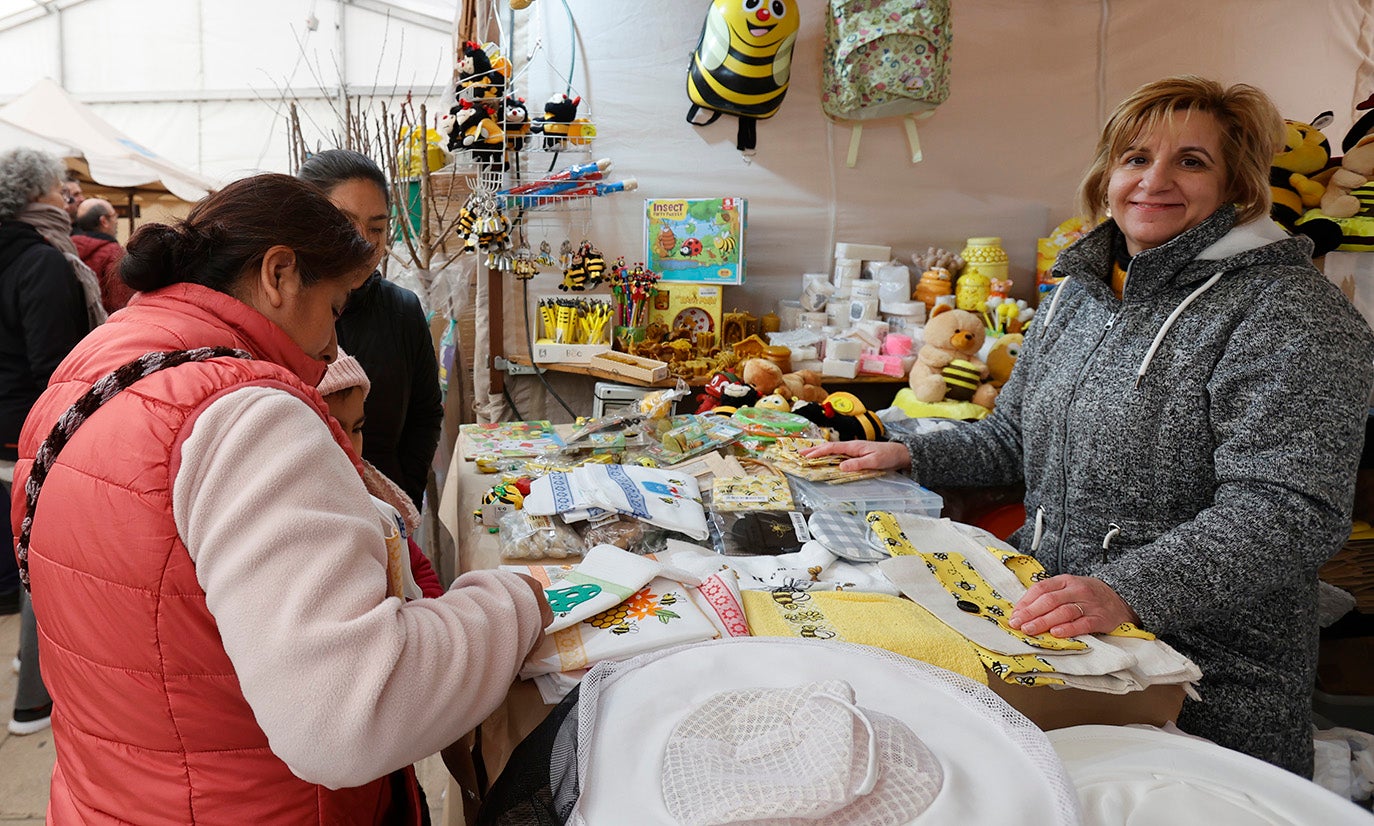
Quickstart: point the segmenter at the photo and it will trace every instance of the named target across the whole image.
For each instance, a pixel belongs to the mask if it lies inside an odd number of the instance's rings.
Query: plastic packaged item
[[[854,281],[851,285],[851,290],[850,294],[851,300],[878,298],[880,283],[874,280],[861,279]]]
[[[731,556],[762,555],[776,555],[797,552],[812,536],[807,525],[808,512],[803,510],[752,510],[735,512],[713,512],[711,520],[713,527],[712,538],[716,540],[716,551]]]
[[[912,289],[910,270],[906,265],[894,261],[881,264],[875,269],[875,279],[878,284],[877,295],[884,310],[893,302],[906,302],[910,300]]]
[[[676,464],[707,452],[727,446],[737,440],[742,432],[741,428],[729,421],[717,416],[703,417],[692,415],[672,416],[662,423],[658,444],[650,444],[644,452],[661,465]]]
[[[828,377],[853,379],[857,376],[858,364],[854,361],[826,358],[822,363],[822,375]]]
[[[790,299],[780,299],[776,306],[776,312],[780,320],[780,330],[788,331],[797,329],[800,325],[800,320],[802,309],[800,300]]]
[[[834,267],[834,285],[837,291],[848,291],[853,283],[859,279],[862,271],[862,260],[855,258],[837,258]]]
[[[552,517],[531,515],[522,509],[505,514],[500,520],[498,538],[501,556],[507,559],[562,559],[583,554],[590,547],[573,528]]]
[[[854,513],[866,513],[870,511],[884,511],[938,517],[943,507],[943,498],[905,476],[893,473],[878,477],[840,484],[817,483],[797,478],[791,480],[795,501],[812,510],[833,510]]]
[[[744,476],[715,477],[712,482],[711,509],[717,513],[766,509],[791,509],[794,504],[787,479],[783,475],[756,474]]]
[[[803,285],[800,300],[800,308],[802,312],[815,312],[823,310],[829,298],[834,291],[834,287],[829,282],[828,276],[823,273],[808,273],[803,275]]]
[[[731,423],[749,435],[770,437],[787,436],[814,436],[815,426],[808,420],[797,414],[764,408],[746,407],[738,409],[730,418]]]
[[[891,247],[886,245],[847,243],[836,243],[834,258],[839,259],[854,259],[876,261],[888,261],[891,257]]]

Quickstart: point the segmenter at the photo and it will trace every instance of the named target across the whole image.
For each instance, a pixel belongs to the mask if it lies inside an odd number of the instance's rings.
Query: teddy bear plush
[[[741,374],[744,382],[755,389],[762,397],[777,393],[789,401],[802,400],[818,402],[824,401],[828,394],[821,385],[821,375],[814,371],[806,370],[784,374],[778,366],[770,360],[761,358],[752,358],[742,363]]]
[[[962,395],[957,388],[971,389],[967,400],[991,409],[996,389],[987,382],[988,366],[977,357],[986,335],[982,319],[972,312],[950,308],[939,304],[925,326],[925,343],[919,350],[909,377],[909,383],[914,395],[921,402],[934,403]]]
[[[1339,167],[1330,178],[1320,203],[1321,213],[1334,218],[1349,218],[1359,214],[1361,203],[1352,193],[1354,189],[1368,183],[1374,176],[1374,94],[1367,99],[1356,106],[1357,110],[1367,110],[1348,131],[1342,143],[1343,155]]]

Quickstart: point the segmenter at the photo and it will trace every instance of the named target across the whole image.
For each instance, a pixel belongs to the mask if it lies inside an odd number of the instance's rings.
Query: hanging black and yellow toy
[[[725,113],[738,117],[737,149],[751,152],[755,146],[755,121],[774,115],[783,101],[789,83],[792,52],[799,26],[799,10],[795,0],[713,0],[689,67],[687,88],[692,104],[686,119],[695,125],[708,125]],[[710,111],[709,117],[701,119],[702,110]]]

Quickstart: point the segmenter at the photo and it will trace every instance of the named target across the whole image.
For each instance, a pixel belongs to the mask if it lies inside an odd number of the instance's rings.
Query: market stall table
[[[1073,689],[1015,686],[991,678],[991,689],[1045,731],[1076,725],[1145,723],[1158,726],[1177,718],[1185,694],[1179,686],[1161,685],[1127,695],[1111,695]],[[459,449],[455,453],[440,502],[440,519],[453,534],[457,548],[456,573],[495,568],[502,564],[498,535],[472,517],[497,477],[479,472],[474,461],[468,461]],[[494,780],[504,768],[515,746],[541,723],[554,706],[546,705],[532,681],[516,680],[503,704],[480,725],[480,739],[475,748],[478,764],[484,768],[486,777]],[[450,802],[464,793],[456,781],[450,785]],[[449,823],[461,823],[452,810],[459,808],[451,804]]]

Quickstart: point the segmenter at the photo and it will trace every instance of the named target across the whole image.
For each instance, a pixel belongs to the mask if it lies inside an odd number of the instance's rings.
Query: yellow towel
[[[799,637],[817,639],[833,639],[878,647],[950,670],[986,685],[987,672],[971,645],[962,635],[949,628],[922,607],[907,599],[883,594],[842,591],[799,591],[778,589],[771,591],[745,590],[742,595],[747,620],[753,636]]]

